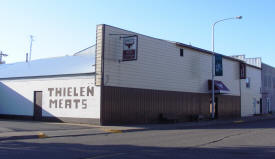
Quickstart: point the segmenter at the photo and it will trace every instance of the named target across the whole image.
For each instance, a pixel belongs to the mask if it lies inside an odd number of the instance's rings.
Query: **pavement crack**
[[[195,147],[207,146],[208,145],[219,142],[232,137],[238,136],[243,134],[245,133],[237,133],[239,134],[234,134],[223,137],[219,139],[208,142],[203,144],[197,145]]]
[[[86,159],[97,159],[104,158],[109,157],[107,158],[112,157],[114,157],[127,154],[126,152],[124,153],[125,152],[121,152],[119,153],[115,153],[103,155],[98,155],[93,157],[83,158]]]

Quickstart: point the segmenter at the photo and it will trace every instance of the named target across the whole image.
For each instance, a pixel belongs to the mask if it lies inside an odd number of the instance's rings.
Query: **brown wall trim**
[[[101,81],[100,94],[101,92],[100,99],[100,125],[102,125],[102,119],[101,117],[103,113],[102,112],[102,106],[104,103],[104,90],[102,89],[104,85],[104,56],[105,40],[105,24],[103,24],[102,33],[102,56],[101,61],[102,59],[101,64],[102,64],[101,67],[102,72],[101,74],[102,78],[101,76]]]
[[[210,94],[206,93],[194,93],[184,92],[166,91],[145,89],[127,88],[119,87],[103,86],[104,96],[102,97],[104,101],[101,106],[102,115],[101,116],[101,124],[104,125],[120,124],[143,123],[155,123],[159,122],[159,114],[169,114],[177,117],[179,121],[190,121],[192,117],[197,115],[201,115],[208,119],[210,116]],[[240,101],[240,96],[218,95],[218,106],[219,104],[218,113],[220,118],[236,118],[240,117],[241,104]]]
[[[201,53],[210,54],[208,55],[213,55],[213,52],[211,51],[200,48],[185,44],[177,42],[175,42],[175,46],[176,45],[180,47],[183,47],[198,51]],[[219,55],[222,55],[222,57],[232,61],[240,62],[244,62],[244,61],[228,56],[221,54]],[[261,69],[262,68],[246,63],[245,64],[249,66],[257,69]],[[219,53],[214,52],[216,53],[214,54],[219,54]]]
[[[241,116],[241,98],[237,96],[223,95],[216,95],[216,96],[218,99],[217,103],[218,105],[218,119],[231,119],[240,118]]]
[[[40,121],[53,122],[61,122],[76,123],[91,124],[100,125],[100,123],[99,119],[87,118],[78,118],[62,117],[42,117],[42,120]],[[33,116],[19,115],[12,115],[0,114],[0,118],[4,119],[8,119],[23,120],[34,120]]]

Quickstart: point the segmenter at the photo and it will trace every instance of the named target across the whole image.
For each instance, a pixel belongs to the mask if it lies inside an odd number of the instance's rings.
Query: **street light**
[[[213,22],[212,29],[212,112],[211,116],[212,114],[212,119],[216,118],[215,117],[215,112],[214,114],[215,106],[215,97],[214,86],[214,82],[215,72],[214,74],[215,68],[215,55],[214,48],[215,50],[214,43],[214,33],[215,25],[220,22],[228,20],[238,19],[242,19],[242,16],[237,16],[235,17],[227,18],[219,20],[214,23]]]

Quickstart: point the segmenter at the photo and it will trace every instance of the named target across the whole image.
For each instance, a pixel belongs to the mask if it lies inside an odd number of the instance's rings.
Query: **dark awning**
[[[214,87],[215,93],[229,93],[230,90],[228,89],[222,81],[214,80]],[[212,80],[208,80],[208,89],[211,90],[212,88]]]

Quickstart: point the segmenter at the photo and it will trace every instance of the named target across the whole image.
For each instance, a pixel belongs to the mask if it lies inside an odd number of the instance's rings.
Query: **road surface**
[[[0,124],[2,131],[10,132],[15,131],[24,131],[24,132],[37,130],[51,134],[48,138],[5,139],[5,138],[0,139],[0,159],[59,159],[63,158],[70,159],[141,159],[150,159],[154,158],[161,159],[174,158],[197,159],[214,159],[218,158],[229,159],[245,159],[243,158],[256,159],[275,158],[275,120],[266,120],[264,121],[259,121],[221,125],[204,126],[198,127],[180,129],[166,128],[165,124],[159,127],[163,130],[153,129],[149,129],[117,133],[106,132],[101,128],[83,126],[60,124],[52,124],[40,122],[1,121]]]

